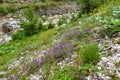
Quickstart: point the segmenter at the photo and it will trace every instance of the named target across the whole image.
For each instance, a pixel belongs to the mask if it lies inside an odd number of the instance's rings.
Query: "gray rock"
[[[0,35],[3,35],[3,32],[0,31]]]
[[[118,71],[120,74],[120,68],[119,66]]]
[[[4,43],[8,43],[11,39],[12,41],[12,36],[10,35],[5,35],[4,39]]]
[[[98,76],[94,71],[93,73],[93,78],[94,80],[98,80]]]
[[[9,22],[7,22],[2,25],[2,30],[4,33],[8,33],[12,31],[13,31],[13,27],[11,23]]]

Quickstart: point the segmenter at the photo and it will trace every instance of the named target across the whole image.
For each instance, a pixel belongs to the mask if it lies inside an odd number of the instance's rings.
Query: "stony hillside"
[[[6,0],[0,4],[0,10],[1,14],[0,21],[0,80],[119,80],[120,78],[120,7],[119,5],[120,1],[113,1],[103,2],[99,2],[103,0],[99,0],[97,3],[95,0],[89,0],[86,3],[85,0],[77,0],[73,2],[72,0],[65,1],[59,0],[61,1],[49,0],[51,1],[46,0],[45,2],[37,0],[32,2],[27,0],[21,2],[14,0],[6,2]],[[20,6],[16,8],[9,9],[4,6],[11,6],[12,3],[14,6],[19,4]],[[22,7],[30,3],[30,6]],[[12,10],[16,11],[11,13],[11,9]]]

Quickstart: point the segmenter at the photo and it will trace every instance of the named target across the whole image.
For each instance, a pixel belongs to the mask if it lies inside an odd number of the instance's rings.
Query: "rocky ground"
[[[119,80],[120,78],[120,32],[116,33],[118,35],[110,37],[109,37],[106,35],[102,36],[96,32],[102,30],[102,28],[100,27],[96,27],[92,29],[90,28],[85,29],[91,34],[93,38],[89,41],[89,43],[93,43],[93,42],[97,43],[100,49],[100,60],[94,67],[95,70],[92,71],[92,75],[87,76],[89,77],[84,77],[84,80],[111,80],[114,78],[116,79],[114,80]],[[41,16],[42,18],[46,18],[47,16],[47,20],[45,21],[44,21],[43,25],[47,25],[50,23],[54,24],[57,29],[58,25],[58,22],[62,16],[65,16],[67,18],[65,23],[62,24],[61,27],[66,27],[68,22],[69,23],[70,23],[72,18],[77,16],[78,14],[75,12],[78,10],[78,6],[74,5],[71,5],[61,6],[53,8],[53,9],[49,11],[50,8],[48,8],[45,12],[49,14]],[[14,59],[12,63],[7,66],[9,71],[19,66],[19,68],[21,71],[18,72],[22,73],[22,70],[24,67],[25,66],[21,64],[25,61],[29,61],[28,63],[32,62],[34,63],[33,59],[41,59],[41,56],[43,60],[46,54],[45,53],[45,52],[49,52],[49,48],[46,50],[41,50],[35,51],[33,55],[24,55],[25,53],[29,53],[29,51],[24,52],[22,53],[21,51],[21,57],[18,59]],[[18,19],[14,19],[14,18],[8,15],[7,16],[3,16],[0,20],[0,27],[2,27],[3,27],[4,23],[9,22],[9,25],[14,28],[10,30],[8,25],[7,29],[8,27],[9,31],[5,30],[5,31],[1,28],[0,33],[0,44],[6,43],[10,41],[12,39],[11,36],[10,32],[14,32],[14,30],[16,30],[21,27],[18,25],[19,21]],[[53,45],[53,46],[58,44],[60,48],[60,45],[66,36],[69,42],[69,37],[76,38],[76,36],[79,32],[79,28],[77,27],[71,28],[73,29],[68,30],[68,33],[62,35],[61,38],[58,39],[53,41],[51,45]],[[76,66],[75,62],[74,64],[74,59],[78,56],[76,52],[73,50],[72,54],[68,57],[66,57],[58,62],[56,65],[62,68],[66,64],[70,66]],[[28,75],[28,79],[33,80],[38,80],[42,79],[43,80],[45,76],[42,76],[44,71],[42,67],[40,69],[33,74]],[[16,78],[17,79],[16,77],[14,78],[15,75],[11,75],[13,76],[8,76],[10,77],[0,79],[1,80],[12,80]],[[2,71],[1,73],[0,71],[0,75],[7,75],[8,72],[6,72]],[[82,22],[81,20],[78,20],[80,21],[75,23],[79,26],[83,23]],[[51,67],[50,70],[51,74],[54,75],[52,72],[53,72],[53,67]],[[67,44],[69,47],[68,49],[72,50],[71,47],[73,48],[69,43],[69,45]],[[39,9],[37,14],[41,12],[42,11],[44,10],[40,10]],[[56,8],[59,10],[55,11]],[[42,65],[42,63],[44,62],[40,61]],[[65,47],[66,45],[66,44],[64,45]],[[45,46],[44,44],[43,48]],[[56,57],[59,58],[59,56]],[[68,9],[67,11],[65,10]],[[93,15],[92,17],[94,17]],[[62,9],[64,10],[61,10]],[[58,29],[59,31],[59,28]],[[81,40],[82,42],[82,39]],[[84,42],[84,39],[83,40]]]
[[[67,5],[61,5],[54,7],[43,8],[37,9],[35,14],[40,15],[42,15],[39,17],[44,18],[48,18],[49,22],[47,21],[42,24],[45,25],[46,25],[50,23],[51,22],[53,23],[51,24],[55,24],[54,25],[58,23],[59,19],[63,16],[65,16],[69,18],[70,19],[72,18],[72,15],[77,13],[80,9],[79,5],[77,5],[77,4],[73,2],[74,3],[71,3]],[[12,40],[11,35],[12,32],[13,34],[16,30],[20,29],[20,25],[19,24],[20,21],[17,17],[16,19],[16,15],[11,13],[10,13],[5,16],[1,16],[0,21],[0,44],[7,43],[11,40]],[[18,13],[19,16],[22,17],[23,13],[21,9]],[[68,20],[69,23],[71,21],[69,20]],[[54,21],[50,21],[51,20],[52,20]]]

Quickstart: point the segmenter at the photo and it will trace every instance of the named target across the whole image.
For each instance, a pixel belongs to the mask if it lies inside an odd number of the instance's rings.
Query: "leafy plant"
[[[15,49],[16,49],[15,45],[11,46],[7,46],[9,47],[4,46],[3,45],[0,49],[0,56],[8,53],[14,53]]]
[[[72,73],[71,68],[67,67],[64,67],[64,68],[56,70],[54,73],[54,75],[52,79],[50,80],[74,80],[74,76],[72,76]]]
[[[60,80],[84,80],[85,79],[85,75],[86,77],[90,72],[91,67],[92,69],[92,65],[90,64],[85,64],[83,65],[79,65],[75,67],[69,66],[65,66],[62,68],[61,69],[57,66],[54,70],[54,74],[51,80],[57,80],[55,79]]]
[[[115,17],[119,18],[120,16],[120,6],[117,6],[113,8],[112,12]]]
[[[101,36],[106,35],[108,35],[106,36],[111,37],[115,34],[120,31],[120,20],[115,18],[111,16],[110,17],[106,16],[104,17],[99,17],[99,20],[102,24],[102,26],[104,29],[100,31],[100,35],[103,35]]]
[[[92,65],[90,64],[83,64],[85,65],[80,65],[79,64],[78,69],[82,75],[87,76],[89,74],[90,70],[91,68],[92,70]]]

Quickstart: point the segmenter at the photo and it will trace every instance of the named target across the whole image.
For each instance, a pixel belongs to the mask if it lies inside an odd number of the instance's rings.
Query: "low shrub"
[[[21,40],[25,38],[26,37],[24,32],[22,31],[17,31],[16,33],[12,34],[12,39],[15,40]]]
[[[105,2],[104,0],[77,0],[75,1],[79,4],[82,4],[82,13],[88,13],[92,10],[99,6]]]
[[[83,60],[83,62],[88,63],[94,63],[98,62],[100,57],[99,53],[99,49],[97,45],[95,44],[88,44],[90,45],[85,45],[83,49],[81,50],[80,51],[81,57]]]
[[[20,23],[21,26],[24,30],[25,35],[27,36],[31,36],[35,34],[40,31],[43,27],[41,21],[42,20],[39,20],[37,16],[34,14],[33,9],[29,8],[31,9],[26,9],[24,12],[24,13],[26,20],[21,20],[21,25]]]
[[[3,3],[4,1],[5,0],[0,0],[0,3]]]
[[[0,5],[0,13],[6,13],[7,11],[6,7]]]

